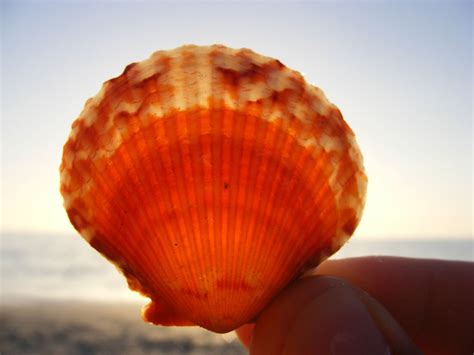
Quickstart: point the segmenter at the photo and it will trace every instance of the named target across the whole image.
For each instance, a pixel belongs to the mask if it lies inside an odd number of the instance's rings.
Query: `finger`
[[[389,257],[364,257],[347,259],[327,261],[321,264],[316,271],[317,274],[330,275],[341,277],[366,291],[379,302],[398,322],[407,333],[426,354],[441,354],[472,353],[474,349],[474,338],[471,333],[474,328],[474,263]]]
[[[256,325],[254,330],[251,347],[251,353],[258,354],[279,354],[283,346],[289,328],[289,324],[293,322],[300,307],[304,306],[314,298],[331,288],[340,286],[342,282],[333,278],[324,278],[320,283],[314,283],[309,279],[304,279],[300,280],[283,291],[262,313],[257,320],[258,330]]]
[[[377,301],[366,292],[355,287],[354,290],[357,294],[358,298],[360,299],[375,322],[379,330],[382,334],[389,345],[392,354],[422,354],[417,349],[414,343],[398,323],[386,309]]]
[[[368,309],[366,303],[370,305],[376,301],[363,295],[359,295],[361,292],[342,280],[330,277],[310,277],[298,281],[280,295],[258,318],[251,343],[250,353],[254,355],[269,354],[389,354],[392,341],[406,345],[391,354],[416,354],[417,352],[412,343],[392,317],[387,313],[374,308],[379,318],[375,321]],[[383,335],[387,330],[391,331],[391,339],[386,339]],[[381,323],[384,331],[378,330]]]

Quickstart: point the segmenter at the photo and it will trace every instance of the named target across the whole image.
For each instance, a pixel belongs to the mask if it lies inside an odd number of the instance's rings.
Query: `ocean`
[[[0,256],[1,275],[0,342],[0,354],[40,355],[45,354],[97,355],[101,354],[140,355],[214,355],[227,354],[244,355],[248,353],[238,340],[235,332],[216,334],[199,327],[156,327],[140,320],[140,309],[148,300],[128,290],[125,280],[114,267],[77,235],[57,235],[6,233],[1,238]],[[432,240],[366,240],[354,237],[332,258],[338,258],[369,255],[397,255],[401,256],[461,260],[473,260],[473,242],[467,239]]]
[[[145,303],[144,299],[136,293],[129,291],[124,279],[114,267],[77,235],[57,235],[4,233],[1,239],[0,253],[1,257],[1,295],[3,301],[42,300],[69,300],[115,302],[128,301]],[[466,238],[443,240],[436,239],[404,240],[388,239],[372,240],[354,237],[337,253],[331,258],[340,258],[370,255],[390,255],[410,257],[446,259],[473,261],[473,241]]]

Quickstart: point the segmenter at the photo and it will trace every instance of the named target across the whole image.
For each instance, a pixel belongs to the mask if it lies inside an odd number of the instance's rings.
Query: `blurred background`
[[[119,354],[240,354],[245,352],[233,334],[217,335],[198,328],[157,328],[140,321],[140,307],[147,301],[128,290],[125,282],[118,272],[79,237],[68,221],[59,192],[59,167],[63,145],[68,137],[72,121],[79,115],[86,99],[98,93],[103,81],[120,74],[128,63],[142,60],[158,49],[171,49],[184,44],[224,44],[234,48],[247,47],[265,55],[277,58],[288,66],[303,73],[307,81],[323,89],[329,99],[337,105],[356,134],[364,157],[369,182],[367,204],[361,224],[352,239],[334,258],[377,254],[473,261],[472,118],[472,2],[446,1],[388,2],[384,1],[262,2],[194,2],[98,1],[52,2],[1,1],[1,10],[1,308],[0,353],[5,354]]]

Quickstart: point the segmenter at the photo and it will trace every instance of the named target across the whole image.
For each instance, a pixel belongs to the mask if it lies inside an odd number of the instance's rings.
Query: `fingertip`
[[[342,287],[345,284],[343,280],[327,276],[320,276],[301,279],[282,292],[262,313],[257,320],[253,333],[252,342],[250,348],[250,354],[279,354],[286,340],[290,326],[301,309],[319,295],[332,288]]]
[[[303,308],[300,311],[288,331],[282,354],[311,354],[317,351],[323,354],[386,354],[389,348],[364,306],[349,287],[332,288],[315,298]]]
[[[254,355],[271,354],[311,354],[316,353],[337,355],[342,354],[389,354],[392,349],[398,354],[415,354],[419,353],[404,331],[393,318],[377,301],[342,279],[325,276],[312,276],[300,280],[284,291],[265,309],[257,320],[250,343],[250,354]]]

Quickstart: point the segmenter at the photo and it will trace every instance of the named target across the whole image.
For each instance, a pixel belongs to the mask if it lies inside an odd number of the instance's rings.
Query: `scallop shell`
[[[301,75],[274,59],[259,55],[248,49],[235,50],[222,46],[188,46],[156,52],[148,60],[128,65],[122,75],[106,82],[99,93],[87,102],[83,111],[73,124],[70,136],[64,147],[61,168],[61,191],[70,221],[88,243],[117,266],[126,277],[130,288],[150,298],[151,302],[142,312],[144,320],[163,325],[198,325],[217,332],[227,332],[254,319],[273,297],[291,281],[339,249],[354,231],[361,217],[367,182],[362,163],[362,158],[353,133],[335,106],[328,102],[320,90],[306,83]]]

